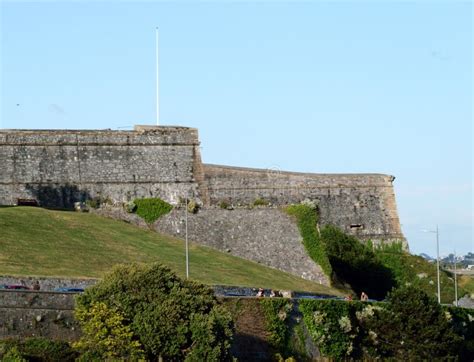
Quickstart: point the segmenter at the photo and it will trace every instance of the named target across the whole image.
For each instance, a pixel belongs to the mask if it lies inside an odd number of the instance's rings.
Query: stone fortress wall
[[[142,197],[159,197],[175,205],[187,195],[203,205],[198,214],[189,216],[190,240],[312,280],[325,284],[330,283],[317,264],[310,260],[301,244],[301,238],[294,222],[278,207],[307,199],[316,200],[319,206],[321,224],[333,224],[350,234],[377,242],[399,240],[407,244],[401,231],[392,183],[395,177],[381,174],[310,174],[210,165],[202,164],[199,149],[198,131],[192,128],[176,127],[136,126],[133,131],[89,130],[0,130],[0,205],[14,205],[21,199],[35,199],[44,207],[71,207],[75,201],[83,201],[98,196],[118,204]],[[155,230],[182,237],[183,209],[177,208],[154,224]],[[259,197],[271,203],[268,207],[249,208]],[[231,204],[235,210],[222,210],[219,205],[223,201]],[[120,218],[126,219],[133,216],[117,209]]]
[[[251,204],[257,199],[261,198],[275,205],[286,205],[300,202],[306,199],[316,200],[319,206],[321,224],[332,224],[337,226],[348,234],[352,234],[362,239],[371,239],[375,241],[389,241],[396,240],[405,241],[400,226],[393,188],[394,176],[379,174],[318,174],[287,172],[276,170],[253,169],[212,165],[204,165],[205,183],[210,204],[217,205],[223,201],[236,205],[240,204],[245,205]]]
[[[172,202],[177,202],[179,195],[183,195],[187,192],[197,194],[196,178],[199,174],[200,161],[198,133],[196,129],[177,127],[155,127],[137,126],[134,131],[88,130],[14,130],[0,131],[0,204],[16,204],[18,199],[37,199],[43,206],[70,207],[73,202],[99,196],[121,202],[127,201],[135,198],[156,196]]]

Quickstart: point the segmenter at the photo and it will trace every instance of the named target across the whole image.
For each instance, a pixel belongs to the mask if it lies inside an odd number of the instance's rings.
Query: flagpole
[[[156,124],[159,125],[160,123],[160,119],[159,121],[160,116],[159,103],[159,31],[157,26],[156,29],[156,33],[155,31],[156,39]]]

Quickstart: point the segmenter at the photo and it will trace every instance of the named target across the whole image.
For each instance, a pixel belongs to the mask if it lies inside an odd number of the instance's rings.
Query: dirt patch
[[[226,299],[225,304],[233,316],[236,330],[232,347],[232,353],[240,361],[271,361],[273,356],[271,348],[268,341],[269,337],[263,312],[260,306],[259,300],[242,298],[236,298],[234,299]]]

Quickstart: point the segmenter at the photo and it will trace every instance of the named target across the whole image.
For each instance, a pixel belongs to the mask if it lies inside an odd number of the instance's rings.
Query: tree
[[[375,353],[382,357],[394,357],[401,360],[426,360],[454,358],[459,354],[462,338],[454,332],[450,314],[446,311],[433,299],[420,289],[411,286],[392,291],[389,295],[387,307],[378,309],[374,317],[368,320],[366,326],[371,344],[375,347]]]
[[[158,356],[168,360],[183,360],[190,358],[196,360],[203,356],[206,361],[216,361],[227,360],[231,358],[229,351],[233,328],[231,316],[218,302],[210,288],[201,284],[180,279],[169,269],[158,264],[148,265],[130,264],[115,267],[102,281],[88,290],[77,299],[77,310],[92,312],[96,302],[104,303],[108,310],[116,311],[122,318],[120,322],[131,331],[130,341],[138,341],[147,359],[155,360]],[[111,329],[105,328],[108,332],[110,337]],[[88,323],[85,319],[80,323]]]

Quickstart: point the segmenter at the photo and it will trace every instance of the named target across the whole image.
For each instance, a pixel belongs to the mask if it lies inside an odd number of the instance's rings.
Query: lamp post
[[[186,260],[186,279],[189,279],[189,257],[188,238],[188,196],[186,193],[185,202],[185,240]]]
[[[440,284],[440,267],[439,248],[439,234],[438,225],[436,225],[436,230],[423,230],[424,232],[435,233],[436,233],[437,256],[437,285],[438,303],[442,304],[441,303]]]
[[[455,306],[458,307],[458,296],[457,279],[457,259],[456,252],[454,249],[454,273],[455,291]]]

